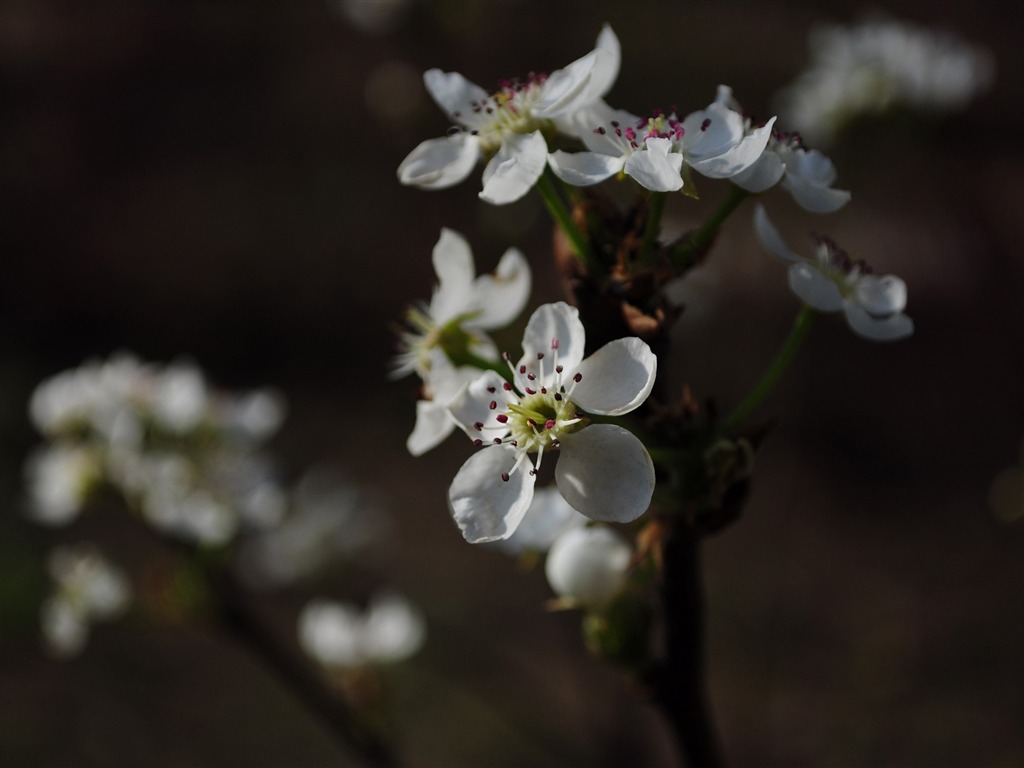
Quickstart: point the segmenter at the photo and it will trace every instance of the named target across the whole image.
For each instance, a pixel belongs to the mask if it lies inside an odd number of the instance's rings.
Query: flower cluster
[[[779,187],[805,212],[830,215],[850,203],[851,191],[835,187],[838,174],[831,160],[771,117],[762,123],[743,110],[727,85],[719,85],[713,102],[695,111],[653,109],[646,117],[605,102],[620,64],[619,43],[606,25],[594,50],[562,71],[505,83],[491,95],[456,74],[431,70],[423,77],[429,92],[455,124],[449,136],[420,143],[397,169],[401,183],[436,190],[462,181],[485,158],[483,200],[509,203],[536,187],[556,225],[555,259],[568,301],[542,304],[528,317],[520,354],[499,353],[488,333],[512,322],[524,308],[531,288],[528,262],[515,248],[506,252],[493,276],[477,277],[468,247],[459,235],[445,228],[433,252],[438,284],[430,304],[410,311],[395,371],[422,378],[414,429],[406,444],[411,454],[420,455],[460,428],[477,448],[457,471],[446,495],[451,515],[466,541],[545,560],[545,572],[558,604],[584,608],[588,645],[604,658],[644,669],[650,660],[650,602],[641,594],[658,573],[673,535],[695,540],[734,521],[746,495],[758,437],[747,421],[804,339],[812,311],[842,312],[855,333],[876,341],[906,338],[914,329],[905,313],[906,286],[897,276],[878,276],[827,237],[818,237],[815,255],[805,258],[790,250],[758,203],[754,226],[766,250],[788,263],[790,287],[806,305],[773,366],[745,399],[723,418],[697,405],[687,388],[676,403],[663,380],[656,401],[648,404],[662,363],[652,349],[669,353],[671,325],[681,313],[664,288],[707,258],[723,222],[748,198]],[[694,201],[697,176],[729,182],[729,193],[702,226],[671,242],[663,241],[662,215],[669,200]],[[629,177],[637,202],[625,206],[598,185],[623,182]]]
[[[875,18],[850,27],[833,25],[814,28],[810,38],[812,64],[800,77],[780,94],[778,107],[792,125],[819,144],[830,142],[842,126],[859,115],[876,114],[897,106],[936,111],[948,111],[962,108],[992,82],[995,64],[989,51],[960,40],[950,34],[895,20]]]
[[[46,380],[35,389],[30,402],[31,420],[50,442],[31,456],[26,465],[29,517],[45,524],[64,525],[76,518],[90,492],[101,486],[117,487],[153,527],[184,539],[219,547],[231,539],[242,524],[265,528],[279,522],[287,505],[268,461],[257,451],[279,426],[284,415],[281,397],[264,389],[238,396],[212,391],[198,367],[184,361],[163,367],[144,363],[125,353],[105,361],[92,361]]]
[[[41,624],[46,645],[54,655],[65,658],[79,654],[86,642],[92,623],[115,619],[130,606],[132,591],[124,574],[90,545],[81,544],[74,546],[64,546],[53,549],[47,565],[57,590],[44,602],[41,611]]]

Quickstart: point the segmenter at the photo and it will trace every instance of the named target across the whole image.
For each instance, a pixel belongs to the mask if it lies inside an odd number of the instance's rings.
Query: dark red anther
[[[474,423],[474,429],[478,431],[482,431],[484,424],[478,421]]]
[[[506,391],[512,391],[513,387],[512,386],[509,382],[504,382],[503,385],[503,389]]]
[[[577,383],[579,383],[582,379],[582,374],[578,372],[573,376],[573,381]]]
[[[528,395],[533,395],[537,394],[537,391],[528,387],[525,388],[525,393]]]
[[[712,122],[710,118],[705,118],[701,123],[700,130],[705,132]]]
[[[489,409],[494,411],[497,407],[497,402],[493,400],[489,402]]]
[[[506,482],[508,482],[510,478],[510,474],[506,472],[502,472],[504,473],[501,473],[501,479]]]
[[[495,417],[498,422],[503,424],[508,422],[508,418],[507,414],[500,414]]]

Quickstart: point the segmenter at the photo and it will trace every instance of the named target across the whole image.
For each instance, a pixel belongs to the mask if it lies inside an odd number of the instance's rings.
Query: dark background
[[[94,536],[134,573],[148,559],[174,556],[126,524],[88,519],[61,533],[32,527],[18,515],[22,459],[37,441],[24,408],[35,383],[85,359],[127,349],[156,362],[188,355],[224,388],[276,385],[289,397],[290,417],[273,446],[291,473],[321,460],[341,466],[374,494],[393,522],[366,576],[327,579],[317,588],[343,597],[377,579],[410,595],[429,616],[428,646],[388,677],[397,734],[408,762],[421,766],[673,764],[666,732],[625,679],[586,658],[575,614],[547,614],[544,577],[463,541],[445,513],[444,490],[468,451],[457,438],[417,461],[403,451],[414,417],[415,383],[386,381],[395,325],[407,304],[430,296],[430,251],[443,225],[465,233],[484,271],[512,244],[525,251],[535,271],[534,304],[560,296],[549,261],[550,227],[536,198],[498,209],[478,201],[479,175],[446,192],[401,188],[394,170],[413,145],[448,128],[418,77],[435,65],[488,87],[503,77],[560,67],[590,50],[603,22],[611,22],[622,43],[624,65],[608,101],[641,114],[656,106],[703,107],[726,82],[749,111],[761,115],[808,61],[807,32],[816,22],[857,22],[868,8],[858,3],[704,2],[411,2],[385,31],[361,28],[328,2],[7,2],[0,3],[0,484],[0,763],[6,765],[339,765],[352,759],[253,656],[202,619],[159,609],[95,631],[82,657],[61,664],[44,656],[35,627],[46,585],[43,561],[52,542]],[[1024,424],[1020,296],[1024,286],[1020,10],[1012,3],[887,2],[874,6],[900,18],[943,27],[993,50],[996,85],[963,112],[936,120],[866,121],[829,151],[854,202],[833,217],[804,215],[782,192],[767,195],[768,208],[794,246],[806,230],[822,231],[908,283],[916,334],[888,347],[856,339],[837,318],[821,319],[801,357],[763,411],[779,422],[759,457],[752,499],[741,522],[707,543],[710,683],[728,757],[734,765],[1019,765],[1024,763],[1024,523],[999,524],[986,505],[989,482],[1017,460]],[[673,354],[658,373],[728,407],[737,402],[770,359],[797,309],[781,269],[753,242],[747,206],[730,220],[710,263],[691,275]],[[680,229],[701,222],[723,189],[705,180],[700,202],[673,200],[668,220]],[[288,633],[302,595],[267,596],[267,606]],[[500,341],[517,345],[517,327]]]

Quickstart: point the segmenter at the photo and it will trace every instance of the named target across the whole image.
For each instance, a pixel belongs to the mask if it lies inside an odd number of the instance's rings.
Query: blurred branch
[[[310,710],[316,714],[345,745],[355,750],[365,765],[383,768],[398,765],[398,761],[388,745],[360,722],[357,714],[342,697],[331,689],[317,669],[298,653],[291,643],[264,620],[250,593],[239,582],[226,566],[208,570],[208,580],[216,602],[217,613],[234,636],[254,651],[287,685]]]

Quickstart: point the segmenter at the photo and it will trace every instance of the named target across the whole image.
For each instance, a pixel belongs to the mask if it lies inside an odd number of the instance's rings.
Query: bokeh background
[[[95,515],[60,533],[32,526],[20,516],[22,461],[36,442],[25,407],[36,382],[86,359],[126,349],[155,362],[188,356],[224,388],[278,387],[289,398],[289,419],[272,446],[290,472],[325,461],[355,477],[391,519],[388,536],[357,578],[341,567],[305,591],[267,595],[266,607],[286,634],[309,590],[344,597],[379,579],[406,593],[426,612],[430,634],[423,652],[388,675],[395,734],[407,763],[420,766],[676,765],[660,718],[626,679],[586,657],[575,613],[546,613],[544,576],[461,540],[445,509],[445,487],[468,452],[456,438],[418,461],[403,450],[414,417],[415,383],[387,381],[396,324],[408,303],[427,298],[434,280],[428,255],[443,225],[465,233],[483,271],[511,244],[525,251],[535,271],[534,304],[561,296],[549,260],[550,227],[536,198],[498,209],[477,200],[478,179],[434,194],[400,187],[394,169],[413,145],[448,128],[418,78],[430,66],[457,71],[486,86],[513,75],[556,68],[589,51],[602,23],[610,22],[621,40],[624,66],[608,101],[641,114],[656,105],[702,108],[725,82],[753,114],[768,114],[772,96],[808,63],[807,33],[818,22],[858,22],[869,9],[947,29],[993,51],[995,85],[966,110],[937,120],[865,121],[829,151],[854,202],[830,218],[805,215],[781,192],[765,202],[793,244],[808,230],[823,231],[909,284],[913,339],[886,347],[856,339],[836,317],[820,321],[801,357],[762,412],[778,421],[759,457],[752,499],[742,520],[706,545],[711,695],[729,760],[736,766],[1024,765],[1024,523],[999,523],[986,503],[996,473],[1016,463],[1024,430],[1021,299],[1024,284],[1022,12],[1012,3],[834,2],[410,2],[374,20],[379,3],[279,2],[0,2],[0,245],[5,267],[0,294],[0,762],[9,766],[348,765],[355,760],[256,657],[202,618],[158,611],[96,630],[82,656],[64,663],[46,657],[37,632],[38,605],[47,589],[44,555],[54,542],[92,536],[132,571],[173,554],[114,516]],[[730,407],[770,361],[797,308],[782,271],[754,243],[747,207],[731,219],[712,259],[681,288],[688,307],[661,375]],[[699,223],[722,189],[707,181],[699,203],[681,199],[668,213],[679,228]]]

